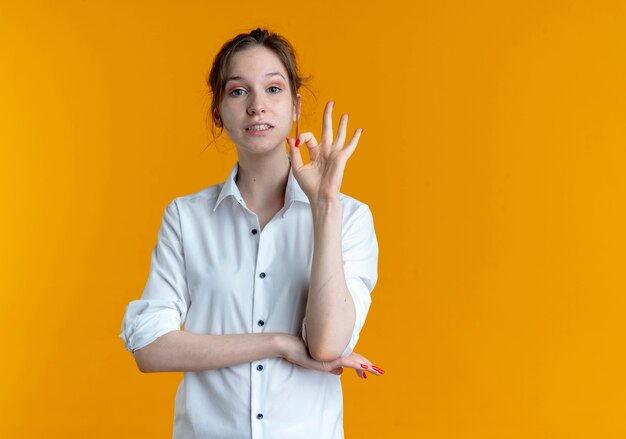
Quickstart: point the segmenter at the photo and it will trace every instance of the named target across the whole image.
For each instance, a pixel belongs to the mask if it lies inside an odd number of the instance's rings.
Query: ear
[[[217,110],[217,109],[213,111],[212,117],[214,125],[219,128],[222,128],[222,123],[221,118]]]
[[[293,111],[292,120],[295,122],[301,115],[301,95],[297,94]]]

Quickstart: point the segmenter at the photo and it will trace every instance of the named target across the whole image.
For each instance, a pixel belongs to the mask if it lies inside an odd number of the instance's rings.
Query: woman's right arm
[[[365,358],[354,352],[348,356],[328,362],[321,362],[310,357],[307,347],[301,337],[283,333],[264,333],[213,335],[197,334],[179,330],[168,332],[144,347],[134,352],[134,357],[140,371],[145,373],[156,372],[182,372],[199,371],[222,368],[267,358],[281,358],[299,366],[314,370],[333,373],[339,375],[344,367],[353,368],[360,377],[365,378],[365,369],[379,376],[385,373]]]
[[[134,352],[134,357],[140,372],[186,372],[216,369],[259,360],[264,358],[281,357],[284,349],[281,342],[286,334],[269,333],[213,335],[199,334],[179,330],[166,333],[144,347]]]

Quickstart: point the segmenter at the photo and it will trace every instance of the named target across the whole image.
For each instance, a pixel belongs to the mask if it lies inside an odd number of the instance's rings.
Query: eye
[[[242,96],[245,92],[245,90],[241,88],[237,88],[237,89],[232,90],[228,93],[232,96]]]
[[[267,89],[272,93],[278,93],[283,90],[282,89],[276,86],[271,86]]]

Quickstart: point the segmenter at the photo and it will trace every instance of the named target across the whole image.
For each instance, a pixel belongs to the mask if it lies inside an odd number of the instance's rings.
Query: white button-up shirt
[[[165,209],[156,245],[153,251],[148,279],[141,298],[128,303],[122,325],[121,337],[127,350],[133,353],[168,332],[182,329],[193,333],[218,335],[223,334],[278,332],[306,336],[304,321],[313,252],[313,225],[309,201],[290,171],[286,188],[284,207],[261,230],[256,214],[247,208],[235,182],[238,167],[236,163],[225,183],[214,185],[193,194],[175,198]],[[213,370],[185,372],[176,394],[173,433],[174,439],[201,438],[269,438],[286,439],[307,438],[343,438],[343,404],[340,377],[327,372],[314,371],[293,364],[281,358],[268,358],[257,361]],[[342,248],[346,282],[356,307],[356,319],[352,335],[343,355],[347,355],[354,349],[371,303],[370,294],[376,283],[378,250],[371,212],[367,205],[341,193],[343,209]]]

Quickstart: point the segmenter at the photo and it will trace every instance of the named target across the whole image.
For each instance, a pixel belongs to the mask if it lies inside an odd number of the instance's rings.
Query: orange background
[[[141,295],[164,208],[172,199],[223,181],[236,158],[226,141],[202,151],[210,139],[204,121],[209,102],[204,78],[221,43],[238,33],[265,24],[290,39],[298,51],[304,73],[313,74],[312,95],[305,92],[303,129],[320,133],[323,104],[336,99],[336,117],[349,112],[351,128],[365,127],[361,141],[347,168],[342,191],[371,205],[380,245],[380,272],[370,314],[357,349],[387,371],[384,377],[359,380],[351,370],[343,376],[347,438],[621,438],[626,436],[625,272],[626,252],[626,8],[622,1],[438,1],[363,3],[358,1],[276,2],[42,1],[0,2],[0,49],[2,238],[0,328],[2,336],[0,437],[171,438],[175,389],[183,374],[140,374],[118,335],[126,305]]]

